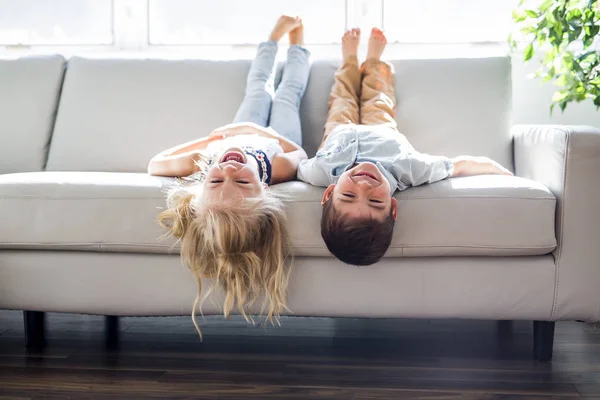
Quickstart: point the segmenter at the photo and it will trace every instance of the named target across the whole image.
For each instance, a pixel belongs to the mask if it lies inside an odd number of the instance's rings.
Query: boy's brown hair
[[[372,219],[349,220],[336,211],[330,198],[323,205],[323,211],[321,221],[321,235],[329,251],[342,262],[353,265],[364,266],[374,264],[382,258],[389,247],[391,243],[395,221],[392,210],[386,219],[382,222]]]

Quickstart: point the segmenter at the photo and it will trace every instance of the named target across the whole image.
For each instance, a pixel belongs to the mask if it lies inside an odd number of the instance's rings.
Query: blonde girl
[[[273,322],[286,307],[286,291],[288,282],[291,246],[282,202],[269,191],[268,185],[294,180],[299,163],[308,157],[301,146],[301,133],[299,106],[306,87],[309,71],[309,52],[303,48],[303,22],[297,17],[281,16],[277,22],[267,42],[261,43],[248,75],[245,97],[232,124],[217,129],[208,136],[161,152],[150,161],[147,171],[153,175],[183,177],[191,184],[174,189],[167,197],[167,209],[159,215],[159,222],[180,240],[182,261],[197,276],[198,292],[192,314],[193,319],[200,299],[203,279],[210,278],[216,283],[203,298],[218,284],[225,293],[223,312],[228,317],[234,308],[248,320],[247,312],[258,300],[262,300],[261,313],[266,313],[267,319]],[[290,43],[281,83],[275,92],[273,68],[279,41],[285,34],[289,34]]]

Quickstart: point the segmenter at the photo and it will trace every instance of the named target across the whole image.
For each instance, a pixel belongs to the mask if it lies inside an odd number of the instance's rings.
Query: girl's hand
[[[225,137],[229,134],[231,137],[235,134],[240,134],[236,131],[239,129],[239,124],[229,124],[218,128],[214,130],[209,134],[209,138],[221,139]]]
[[[255,132],[261,136],[272,138],[278,140],[280,140],[281,136],[271,127],[256,127],[257,132]]]
[[[279,140],[281,136],[270,127],[266,128],[253,123],[239,123],[237,124],[230,124],[216,129],[208,135],[209,137],[218,139],[222,139],[228,137],[244,134],[257,134],[261,136],[272,138]]]

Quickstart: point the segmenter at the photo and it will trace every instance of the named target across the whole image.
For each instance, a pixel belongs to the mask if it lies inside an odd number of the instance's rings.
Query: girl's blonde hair
[[[251,320],[246,311],[262,296],[261,316],[266,310],[266,317],[271,323],[278,322],[279,314],[286,308],[286,294],[291,263],[291,241],[286,226],[286,217],[282,201],[266,191],[259,197],[247,198],[235,204],[221,204],[217,202],[203,202],[198,191],[202,184],[196,185],[174,189],[167,197],[167,209],[160,213],[158,217],[159,223],[180,240],[182,261],[195,275],[198,285],[198,292],[193,305],[192,320],[201,338],[201,332],[195,319],[196,309],[217,285],[221,286],[225,293],[223,308],[224,315],[228,317],[236,305],[238,311],[247,321]],[[201,302],[202,278],[210,278],[214,280],[214,284],[203,297]]]

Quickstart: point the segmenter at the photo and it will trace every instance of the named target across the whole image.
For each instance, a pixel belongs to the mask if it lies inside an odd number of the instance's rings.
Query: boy
[[[391,196],[397,190],[404,190],[409,187],[438,181],[451,177],[490,174],[513,175],[506,169],[488,158],[460,157],[451,159],[446,157],[426,155],[415,151],[406,138],[398,131],[394,117],[395,109],[394,76],[391,66],[379,60],[386,45],[386,38],[381,30],[373,27],[368,46],[367,59],[359,70],[357,58],[360,31],[356,29],[346,32],[342,39],[343,64],[336,73],[329,103],[329,113],[322,142],[315,158],[301,162],[298,171],[298,178],[313,185],[327,187],[322,200],[323,210],[321,225],[322,236],[330,252],[344,263],[355,265],[370,265],[381,259],[391,243],[394,225],[397,215],[397,200]]]

